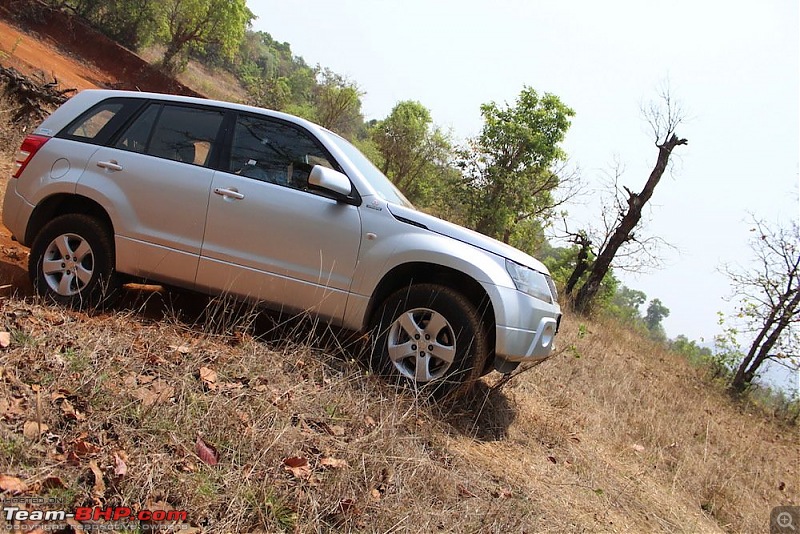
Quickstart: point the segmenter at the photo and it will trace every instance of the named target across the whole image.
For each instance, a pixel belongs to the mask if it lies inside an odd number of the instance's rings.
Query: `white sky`
[[[635,278],[621,273],[626,284],[662,301],[672,312],[664,322],[668,334],[710,339],[718,332],[716,311],[730,309],[722,299],[728,292],[727,280],[715,271],[722,262],[747,261],[748,211],[768,220],[797,218],[800,153],[800,2],[794,0],[548,1],[325,0],[248,0],[248,6],[258,16],[253,29],[268,31],[276,40],[289,42],[295,54],[354,79],[365,93],[362,107],[367,119],[383,119],[398,100],[416,99],[430,109],[435,122],[462,138],[477,134],[481,125],[479,105],[489,101],[512,102],[524,85],[555,94],[576,111],[564,147],[589,183],[594,185],[617,157],[626,167],[622,183],[635,190],[641,188],[657,155],[639,108],[653,97],[665,78],[691,118],[677,131],[690,145],[676,149],[677,163],[672,176],[665,176],[655,193],[649,231],[681,249],[679,253],[668,253],[664,269]],[[575,220],[589,221],[598,214],[592,205],[576,205],[569,209]]]

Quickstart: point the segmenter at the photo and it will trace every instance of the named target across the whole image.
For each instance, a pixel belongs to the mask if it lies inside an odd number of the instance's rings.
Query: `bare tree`
[[[577,292],[574,301],[575,309],[579,312],[588,312],[603,280],[622,247],[636,238],[634,231],[640,223],[643,208],[651,198],[655,189],[668,167],[673,150],[679,146],[687,144],[687,139],[678,137],[675,131],[685,116],[681,107],[672,97],[667,87],[660,92],[660,103],[653,103],[642,110],[651,127],[658,150],[657,160],[643,188],[638,194],[623,186],[627,197],[618,203],[613,230],[607,234],[608,238],[600,245],[596,258],[592,263],[588,276]]]
[[[607,247],[627,209],[628,189],[619,184],[625,169],[619,161],[615,161],[611,170],[606,172],[600,188],[594,191],[593,195],[600,200],[600,215],[579,231],[570,231],[568,221],[563,220],[563,231],[556,233],[557,237],[571,241],[579,247],[573,269],[565,287],[565,294],[573,298],[576,289],[586,273],[590,271],[596,258]],[[611,268],[622,271],[641,273],[661,266],[663,248],[675,248],[658,236],[648,235],[646,229],[648,217],[643,214],[634,232],[630,233],[627,240],[619,247],[611,263]]]
[[[754,336],[751,345],[738,366],[730,386],[733,391],[742,392],[748,387],[765,361],[772,360],[797,370],[800,361],[797,354],[800,343],[797,326],[800,321],[800,235],[797,222],[792,222],[789,227],[769,228],[763,221],[754,220],[753,237],[751,241],[751,247],[755,255],[755,265],[749,269],[725,267],[723,271],[732,283],[734,296],[740,303],[738,316],[744,321],[743,331]]]

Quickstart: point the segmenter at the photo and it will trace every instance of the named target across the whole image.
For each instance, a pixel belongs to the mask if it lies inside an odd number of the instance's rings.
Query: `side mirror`
[[[320,189],[329,191],[345,197],[350,195],[352,191],[352,187],[349,178],[344,174],[330,168],[319,165],[315,165],[312,169],[308,181],[309,185]]]

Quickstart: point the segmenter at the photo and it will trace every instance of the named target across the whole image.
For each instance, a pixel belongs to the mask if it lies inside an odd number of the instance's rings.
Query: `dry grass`
[[[141,293],[151,299],[149,306],[131,305],[115,313],[91,315],[13,299],[3,301],[2,328],[12,333],[12,345],[1,354],[0,473],[20,477],[37,494],[65,498],[71,506],[106,504],[114,506],[164,504],[189,511],[189,523],[208,532],[295,531],[433,532],[765,532],[771,506],[798,503],[797,430],[741,411],[722,394],[710,389],[684,361],[610,324],[590,323],[585,334],[567,321],[561,343],[575,348],[516,378],[497,392],[484,383],[471,400],[445,407],[429,405],[366,374],[362,366],[307,327],[275,328],[269,320],[248,311],[232,314],[216,304],[188,319],[158,302],[168,295]],[[206,465],[195,453],[198,436],[219,451],[219,465]],[[293,475],[284,467],[287,457],[307,460],[308,469]],[[24,437],[25,422],[48,427],[40,436]],[[99,492],[89,464],[93,459],[103,472],[103,490]],[[116,476],[117,458],[123,458],[128,472]]]

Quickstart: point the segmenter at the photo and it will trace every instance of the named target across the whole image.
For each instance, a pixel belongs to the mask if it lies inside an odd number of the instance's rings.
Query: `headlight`
[[[516,263],[510,260],[506,259],[506,268],[515,285],[518,290],[544,301],[548,303],[554,303],[554,298],[545,275],[534,270]]]

